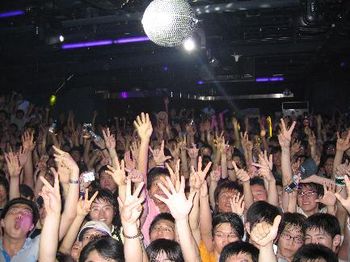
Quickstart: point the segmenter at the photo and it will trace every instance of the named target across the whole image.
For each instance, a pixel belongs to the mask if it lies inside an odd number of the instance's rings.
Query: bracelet
[[[135,239],[141,237],[142,237],[142,234],[141,229],[140,231],[139,229],[137,234],[133,236],[129,236],[125,234],[124,230],[122,230],[122,233],[125,238],[130,239]]]
[[[231,168],[227,168],[227,170],[231,171],[235,169],[233,167]]]
[[[79,180],[77,180],[69,179],[69,183],[72,184],[79,184]]]

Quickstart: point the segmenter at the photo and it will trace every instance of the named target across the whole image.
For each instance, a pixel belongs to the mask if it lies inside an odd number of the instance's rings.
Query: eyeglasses
[[[224,234],[226,233],[221,232],[217,232],[213,234],[215,235],[214,236],[221,239],[223,238],[227,238],[232,239],[237,238],[237,235],[234,233]]]
[[[304,237],[302,236],[294,236],[294,237],[287,233],[282,233],[281,236],[286,240],[291,240],[295,242],[297,244],[303,244],[304,242]]]
[[[315,191],[299,191],[298,193],[298,197],[304,197],[302,196],[309,197],[310,197],[317,194],[317,192]]]
[[[174,229],[170,227],[162,226],[154,226],[152,230],[156,231],[160,231],[169,233],[173,233],[174,231]]]
[[[20,214],[24,216],[33,216],[32,211],[28,209],[24,208],[16,207],[14,207],[9,209],[8,213],[11,214],[15,215]]]

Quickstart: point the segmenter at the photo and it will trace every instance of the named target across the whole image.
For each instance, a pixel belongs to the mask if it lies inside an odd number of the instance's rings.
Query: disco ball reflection
[[[195,15],[189,3],[184,0],[154,0],[149,5],[144,12],[142,20],[143,28],[149,39],[158,45],[168,47],[172,47],[180,45],[183,41],[191,35],[196,26],[198,20],[195,17]]]

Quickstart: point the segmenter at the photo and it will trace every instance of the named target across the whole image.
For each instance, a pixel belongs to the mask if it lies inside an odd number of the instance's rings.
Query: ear
[[[332,244],[333,245],[332,248],[334,252],[337,248],[338,247],[340,246],[341,242],[341,235],[337,234],[333,239]]]
[[[1,227],[4,227],[5,226],[4,219],[1,219],[0,223]]]

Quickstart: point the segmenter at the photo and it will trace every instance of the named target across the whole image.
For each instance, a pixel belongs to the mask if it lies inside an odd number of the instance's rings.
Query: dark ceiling
[[[2,0],[0,12],[11,10],[25,10],[25,15],[7,18],[0,18],[0,59],[1,85],[3,90],[18,89],[33,93],[52,92],[67,78],[73,74],[69,86],[90,86],[97,90],[136,89],[175,88],[192,87],[201,79],[205,84],[214,82],[222,85],[254,83],[257,77],[283,76],[285,80],[290,82],[302,80],[309,76],[321,78],[336,72],[345,78],[349,76],[350,50],[350,0],[280,0],[276,1],[250,0],[198,0],[191,3],[200,21],[199,25],[202,49],[193,54],[187,54],[180,48],[163,48],[149,42],[68,50],[62,50],[57,37],[63,34],[67,43],[145,35],[140,20],[145,9],[149,2],[145,0],[130,0],[125,2],[114,0],[27,0],[6,1]]]

